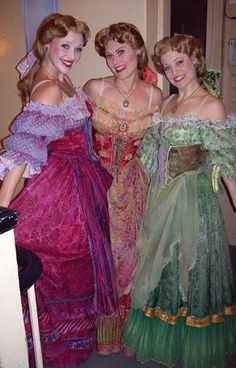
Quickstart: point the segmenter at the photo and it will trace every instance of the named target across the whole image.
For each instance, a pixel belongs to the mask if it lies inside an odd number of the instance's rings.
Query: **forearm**
[[[236,209],[236,181],[234,180],[230,180],[226,177],[224,175],[223,180],[228,190],[232,200],[232,203],[235,209]]]
[[[7,207],[9,206],[11,200],[17,185],[19,182],[25,170],[26,165],[22,165],[18,166],[15,166],[11,171],[6,174],[1,187],[0,192],[0,206]]]

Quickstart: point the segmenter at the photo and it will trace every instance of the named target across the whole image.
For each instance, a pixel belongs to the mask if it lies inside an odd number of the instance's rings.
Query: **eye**
[[[60,45],[65,49],[69,49],[69,45],[65,43],[65,44]]]
[[[81,53],[83,48],[81,47],[77,47],[79,48],[75,48],[75,52],[80,53]]]
[[[106,61],[107,60],[108,60],[113,56],[110,54],[105,54]]]
[[[176,61],[176,65],[180,65],[184,62],[182,61],[184,60],[180,59]]]
[[[163,68],[165,72],[169,70],[170,68],[170,67],[166,65],[166,66],[163,67]]]
[[[117,55],[120,56],[125,52],[123,49],[121,49],[117,51]]]

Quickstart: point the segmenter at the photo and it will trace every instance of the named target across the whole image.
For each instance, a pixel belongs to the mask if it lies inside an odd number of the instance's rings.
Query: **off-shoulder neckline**
[[[176,123],[183,122],[185,126],[186,125],[189,125],[194,122],[198,122],[198,124],[196,124],[196,127],[210,127],[215,126],[219,128],[220,126],[225,127],[229,127],[236,128],[236,119],[234,118],[232,119],[230,113],[225,120],[220,119],[218,120],[205,119],[201,119],[197,116],[194,114],[181,114],[177,116],[173,117],[166,117],[164,116],[160,113],[156,113],[155,115],[154,113],[152,120],[153,120],[157,123],[158,122],[163,122],[168,124],[166,125],[173,125]]]

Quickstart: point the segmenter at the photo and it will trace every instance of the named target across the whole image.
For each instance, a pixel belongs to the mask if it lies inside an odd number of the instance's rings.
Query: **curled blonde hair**
[[[104,28],[97,33],[95,37],[95,48],[100,56],[105,57],[105,52],[106,46],[109,40],[113,40],[120,43],[127,43],[131,48],[136,49],[140,49],[141,51],[140,55],[138,55],[138,69],[141,73],[141,71],[148,63],[148,59],[146,47],[143,39],[139,31],[135,25],[129,23],[121,22],[116,24],[112,24],[108,27]]]
[[[197,61],[196,66],[197,77],[200,78],[206,74],[206,65],[202,46],[199,40],[189,35],[185,35],[179,34],[174,36],[166,37],[155,44],[154,49],[154,55],[151,57],[157,70],[161,74],[165,74],[161,60],[162,56],[166,54],[169,51],[175,51],[181,53],[186,54],[190,57],[195,57]]]
[[[26,77],[18,82],[17,87],[20,92],[20,95],[23,102],[24,103],[29,100],[30,91],[33,79],[41,64],[44,58],[45,54],[45,50],[44,46],[50,43],[55,37],[60,38],[66,37],[69,31],[72,31],[81,34],[83,39],[83,45],[86,45],[90,37],[90,32],[89,28],[85,22],[76,19],[72,16],[68,15],[63,15],[58,13],[54,13],[45,18],[41,23],[37,31],[36,36],[32,49],[34,53],[38,60],[36,62],[32,67]]]

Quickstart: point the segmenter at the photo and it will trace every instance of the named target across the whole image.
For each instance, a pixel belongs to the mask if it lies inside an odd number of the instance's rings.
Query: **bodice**
[[[114,174],[117,175],[119,170],[126,165],[129,161],[133,159],[137,152],[144,135],[150,126],[152,114],[160,108],[158,107],[148,109],[144,111],[126,111],[108,103],[102,103],[98,102],[94,104],[93,121],[93,139],[94,149],[96,153],[100,158],[104,166]]]
[[[152,121],[151,132],[155,140],[158,147],[158,164],[157,179],[159,184],[164,187],[176,177],[186,172],[209,169],[209,165],[214,166],[218,166],[220,170],[230,177],[235,176],[235,162],[233,163],[232,158],[235,154],[235,144],[232,136],[235,135],[235,121],[219,121],[201,120],[193,115],[186,115],[173,118],[167,118],[160,115],[162,114],[155,114]]]
[[[89,124],[86,124],[81,127],[76,129],[70,130],[65,132],[65,135],[61,138],[52,142],[48,145],[48,149],[49,153],[61,152],[81,154],[84,155],[90,155],[92,151],[91,146],[91,140],[90,129]]]

